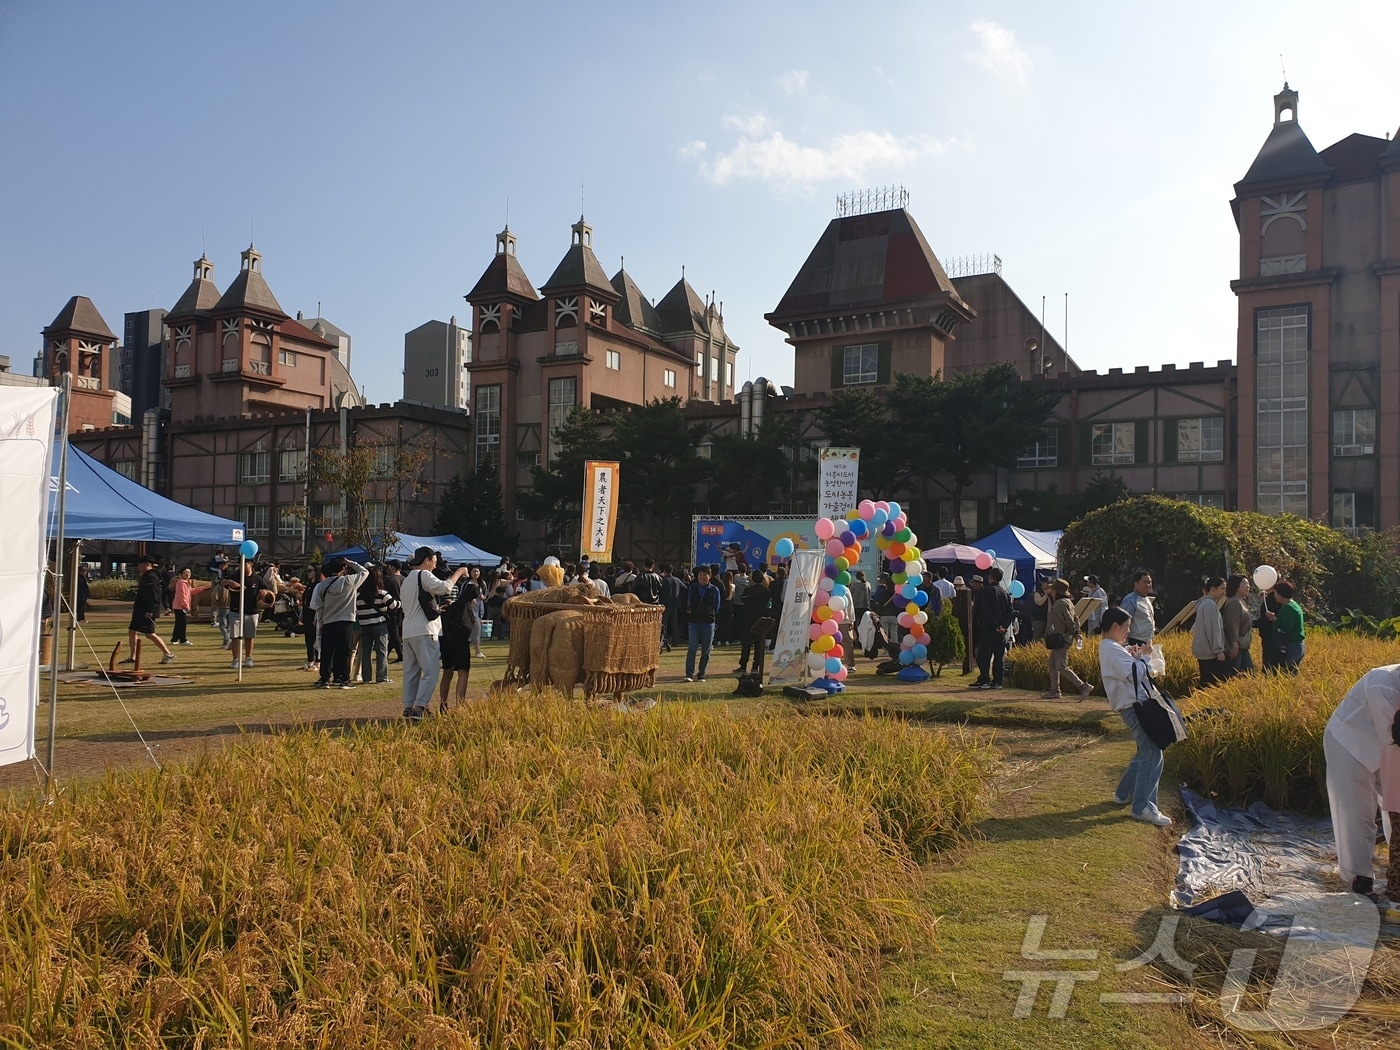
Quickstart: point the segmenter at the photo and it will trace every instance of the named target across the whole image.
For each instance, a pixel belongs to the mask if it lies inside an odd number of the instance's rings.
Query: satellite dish
[[[1033,337],[1026,339],[1024,346],[1027,353],[1032,355],[1040,349],[1040,343]]]

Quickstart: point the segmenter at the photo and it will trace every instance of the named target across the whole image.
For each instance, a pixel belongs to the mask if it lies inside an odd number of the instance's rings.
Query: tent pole
[[[244,604],[244,591],[248,585],[248,580],[246,571],[247,559],[240,549],[240,588],[236,596],[239,602],[239,607],[235,621],[239,628],[233,639],[233,644],[237,666],[237,681],[241,684],[243,675],[243,659],[244,645],[242,636],[244,628],[243,614]],[[231,591],[230,598],[235,597]]]
[[[53,640],[51,647],[48,725],[46,796],[51,802],[56,796],[55,755],[58,691],[58,666],[57,635],[63,592],[63,539],[66,508],[68,433],[72,377],[70,372],[63,372],[59,393],[62,404],[60,415],[59,462],[55,534],[55,576],[53,588],[52,620]]]
[[[75,669],[78,591],[80,562],[82,541],[77,539],[73,546],[73,557],[70,586],[70,597],[68,623],[68,637],[66,669],[70,671]]]

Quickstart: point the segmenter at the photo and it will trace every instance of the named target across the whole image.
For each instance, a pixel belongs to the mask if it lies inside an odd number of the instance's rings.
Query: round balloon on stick
[[[255,558],[259,550],[259,546],[257,542],[251,539],[246,539],[240,544],[239,551],[242,557],[249,559]]]
[[[1254,571],[1253,580],[1256,588],[1262,592],[1271,590],[1278,583],[1279,575],[1275,568],[1266,564],[1258,566]]]
[[[1018,599],[1023,597],[1025,593],[1025,588],[1023,583],[1018,580],[1013,580],[1009,586],[1009,593],[1013,599]]]
[[[975,566],[980,570],[988,570],[993,566],[994,560],[989,553],[983,552],[977,556],[974,562]]]

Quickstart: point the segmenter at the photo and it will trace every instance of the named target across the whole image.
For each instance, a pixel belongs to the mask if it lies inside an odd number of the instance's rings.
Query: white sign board
[[[0,587],[5,598],[0,604],[0,765],[28,760],[34,756],[34,728],[39,688],[39,646],[46,559],[46,543],[51,459],[54,448],[57,389],[0,386],[0,504],[5,510],[6,525],[0,529]]]
[[[804,673],[809,642],[808,628],[812,621],[813,601],[825,562],[825,552],[821,550],[796,550],[792,556],[782,601],[782,615],[778,628],[769,677],[770,683],[795,681],[800,673]]]
[[[859,449],[826,447],[819,450],[819,488],[818,517],[844,519],[847,513],[857,507]]]

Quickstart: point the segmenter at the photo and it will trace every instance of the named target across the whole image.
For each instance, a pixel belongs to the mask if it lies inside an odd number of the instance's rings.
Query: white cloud
[[[699,158],[707,149],[707,144],[702,140],[692,140],[679,149],[679,156],[684,160],[694,160]]]
[[[1032,68],[1032,63],[1028,55],[1017,45],[1014,34],[1008,29],[992,21],[978,20],[971,24],[970,29],[980,45],[979,49],[970,53],[968,57],[986,72],[998,76],[1005,76],[1021,82],[1026,80]]]
[[[728,117],[724,126],[740,133],[735,146],[705,159],[689,145],[682,150],[682,159],[697,159],[700,176],[713,184],[722,185],[741,180],[765,182],[782,189],[832,180],[861,181],[869,173],[907,166],[920,158],[945,152],[951,143],[924,136],[897,136],[887,132],[867,130],[838,136],[823,145],[804,145],[787,138],[760,114],[748,118]]]
[[[790,70],[778,78],[778,85],[789,95],[805,93],[808,85],[809,73],[805,70]]]

